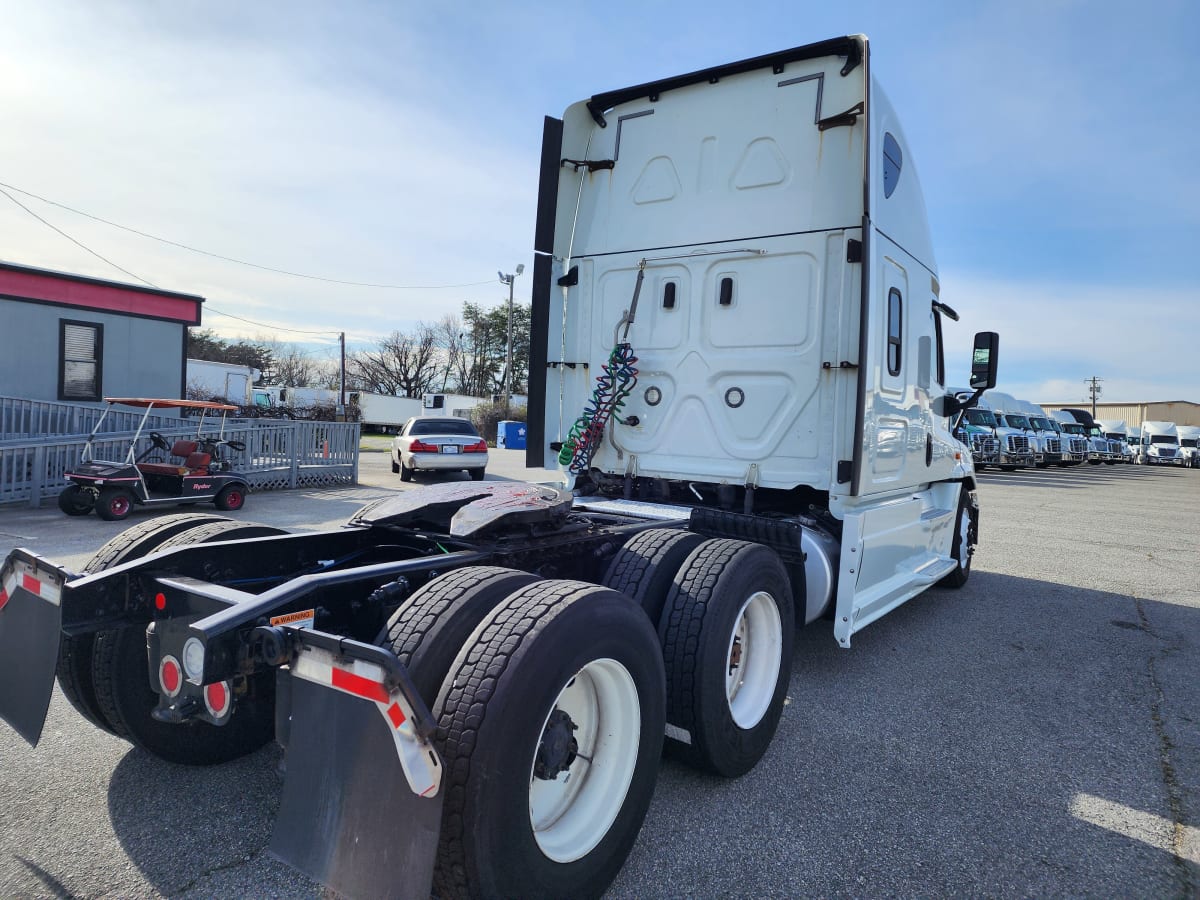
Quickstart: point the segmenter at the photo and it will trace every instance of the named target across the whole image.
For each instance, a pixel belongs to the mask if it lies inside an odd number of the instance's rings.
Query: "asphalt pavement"
[[[611,897],[840,896],[997,896],[1194,897],[1200,895],[1200,584],[1196,576],[1200,531],[1200,471],[1121,466],[983,474],[981,541],[969,583],[961,590],[930,590],[855,636],[851,650],[839,649],[824,619],[798,633],[788,702],[773,746],[756,769],[738,780],[722,781],[664,759],[649,816],[630,857],[610,892]],[[198,770],[159,762],[85,723],[56,690],[41,744],[34,750],[0,722],[0,895],[42,897],[318,897],[323,889],[269,857],[265,849],[279,796],[278,753],[272,746],[233,764]],[[335,527],[383,491],[421,489],[392,475],[385,453],[363,453],[359,487],[255,494],[235,517],[300,531]],[[125,523],[0,507],[0,552],[20,545],[77,568],[111,536],[150,515],[138,511]],[[493,451],[488,478],[548,480],[551,472],[526,471],[519,451]]]

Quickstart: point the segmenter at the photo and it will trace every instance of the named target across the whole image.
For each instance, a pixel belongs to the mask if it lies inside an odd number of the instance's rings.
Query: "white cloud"
[[[964,381],[972,334],[980,330],[1000,333],[1000,387],[1017,396],[1048,401],[1082,399],[1086,395],[1085,378],[1102,377],[1103,400],[1119,401],[1200,398],[1200,370],[1196,356],[1196,340],[1200,332],[1200,294],[1192,287],[1171,288],[989,278],[970,273],[942,272],[942,299],[956,309],[963,318],[947,330],[947,365],[958,381]]]

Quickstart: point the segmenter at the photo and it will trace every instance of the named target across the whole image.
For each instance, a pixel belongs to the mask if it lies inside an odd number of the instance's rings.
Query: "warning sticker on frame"
[[[314,629],[315,613],[315,609],[310,609],[271,617],[270,621],[270,625],[275,626],[288,626],[296,628],[310,629]]]

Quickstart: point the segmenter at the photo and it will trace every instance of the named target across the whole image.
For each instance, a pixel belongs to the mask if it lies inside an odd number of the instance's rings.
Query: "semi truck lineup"
[[[932,585],[963,586],[980,528],[975,468],[1109,461],[1118,424],[1068,421],[989,390],[996,386],[997,335],[976,334],[967,390],[947,387],[944,334],[959,318],[942,296],[913,151],[872,71],[867,38],[852,35],[589,97],[544,123],[536,229],[527,464],[561,468],[556,486],[492,481],[425,486],[372,501],[340,529],[307,535],[191,512],[150,519],[113,539],[78,573],[19,548],[0,567],[0,715],[32,745],[39,741],[55,681],[84,720],[170,762],[219,764],[278,740],[286,768],[271,852],[349,896],[585,896],[601,894],[624,864],[647,812],[662,751],[719,778],[749,772],[772,745],[790,679],[794,628],[823,627],[846,649],[856,633]],[[1140,452],[1148,463],[1178,456],[1178,432],[1145,422]]]

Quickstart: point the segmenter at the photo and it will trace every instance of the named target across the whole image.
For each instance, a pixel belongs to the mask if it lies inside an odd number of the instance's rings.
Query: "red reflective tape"
[[[406,718],[404,713],[397,703],[393,703],[387,710],[387,714],[392,723],[394,728],[399,728],[405,722]]]
[[[384,688],[382,684],[335,667],[332,670],[332,683],[334,687],[376,702],[385,703],[389,701],[388,693]]]
[[[40,596],[41,583],[35,578],[26,573],[22,573],[22,587],[26,590]]]
[[[8,601],[9,598],[7,593],[4,588],[0,587],[0,610],[2,610]]]

